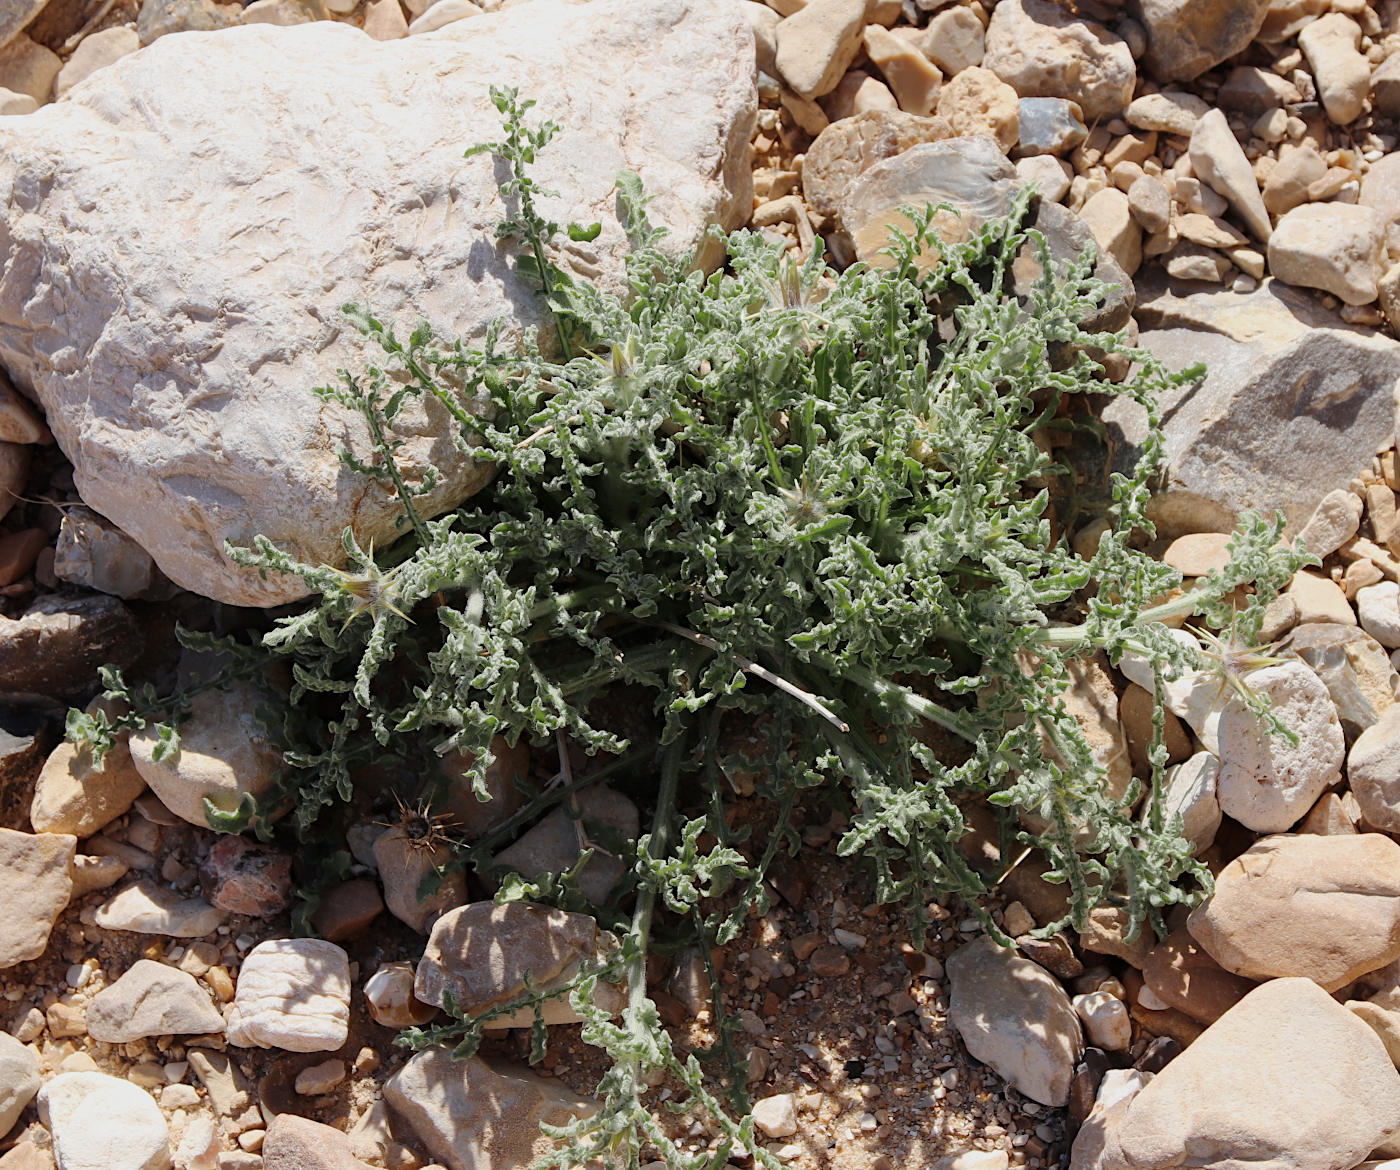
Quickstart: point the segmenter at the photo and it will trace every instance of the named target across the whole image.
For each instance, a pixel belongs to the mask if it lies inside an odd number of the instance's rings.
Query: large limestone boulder
[[[0,360],[43,405],[84,500],[138,540],[174,582],[227,603],[270,606],[304,595],[300,580],[258,577],[226,559],[224,541],[246,544],[259,532],[304,560],[338,562],[343,528],[383,547],[396,535],[397,500],[338,462],[337,444],[370,455],[365,424],[348,410],[320,403],[309,391],[363,365],[362,342],[339,308],[356,301],[405,331],[422,318],[445,334],[480,339],[490,321],[506,315],[512,328],[541,323],[541,304],[513,267],[514,247],[493,236],[505,213],[492,157],[463,158],[463,148],[502,135],[487,85],[516,85],[564,129],[539,157],[534,177],[558,193],[540,206],[555,221],[602,222],[598,239],[560,251],[564,266],[618,287],[628,246],[616,213],[615,174],[623,167],[639,173],[675,251],[695,248],[712,222],[736,228],[752,207],[747,148],[755,111],[753,34],[738,5],[722,0],[535,1],[402,41],[378,42],[349,25],[325,21],[285,28],[262,25],[166,37],[102,70],[32,117],[0,119]],[[445,409],[436,404],[401,417],[401,461],[411,481],[436,464],[442,479],[419,506],[437,514],[479,489],[490,475],[455,449]]]
[[[1271,280],[1249,294],[1229,290],[1193,291],[1154,272],[1138,282],[1139,343],[1177,370],[1204,361],[1207,378],[1164,394],[1166,482],[1154,505],[1159,532],[1167,536],[1209,528],[1227,532],[1242,510],[1283,511],[1295,536],[1326,494],[1347,484],[1358,466],[1395,439],[1396,387],[1400,379],[1400,343],[1371,330],[1348,326],[1309,295]],[[1103,414],[1128,459],[1144,436],[1143,417],[1135,405],[1120,397]]]

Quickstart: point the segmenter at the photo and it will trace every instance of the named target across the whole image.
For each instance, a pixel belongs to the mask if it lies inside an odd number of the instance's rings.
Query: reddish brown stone
[[[377,883],[366,879],[353,879],[339,884],[323,892],[311,922],[318,935],[328,941],[337,942],[354,937],[363,932],[385,907]]]
[[[1182,926],[1147,954],[1142,970],[1146,986],[1169,1006],[1202,1023],[1211,1024],[1255,987],[1254,982],[1226,971]]]

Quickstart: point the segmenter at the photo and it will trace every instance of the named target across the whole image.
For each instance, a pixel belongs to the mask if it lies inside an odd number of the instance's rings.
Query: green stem
[[[422,519],[412,501],[412,496],[400,472],[389,441],[385,434],[377,406],[366,399],[362,399],[362,412],[370,429],[374,444],[384,457],[384,469],[391,478],[397,493],[404,507],[409,521],[420,544],[425,548],[430,546],[430,536]]]

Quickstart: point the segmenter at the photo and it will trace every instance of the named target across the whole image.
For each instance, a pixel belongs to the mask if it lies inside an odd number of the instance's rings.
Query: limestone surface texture
[[[560,194],[540,206],[550,219],[603,225],[592,244],[563,246],[558,261],[618,289],[628,245],[616,212],[615,175],[623,167],[639,173],[672,250],[694,250],[710,224],[739,227],[752,207],[748,145],[756,109],[753,36],[739,6],[726,0],[595,1],[538,0],[401,41],[380,42],[347,25],[329,21],[168,35],[96,72],[59,102],[0,125],[0,363],[43,404],[84,500],[139,541],[175,583],[227,603],[270,607],[305,595],[301,580],[236,567],[223,549],[262,534],[303,561],[339,563],[341,531],[351,526],[362,544],[388,545],[401,511],[394,497],[340,464],[338,445],[369,457],[368,432],[359,417],[310,393],[364,364],[363,341],[340,310],[355,301],[405,332],[424,318],[443,336],[480,340],[491,321],[504,317],[512,330],[541,323],[541,304],[513,265],[513,248],[493,235],[506,210],[497,190],[499,163],[486,155],[463,159],[464,147],[501,137],[488,85],[513,85],[544,100],[539,113],[564,127],[538,158],[534,178]],[[445,409],[436,404],[401,415],[401,465],[415,483],[432,462],[442,479],[419,507],[438,514],[482,487],[490,475],[454,446]]]

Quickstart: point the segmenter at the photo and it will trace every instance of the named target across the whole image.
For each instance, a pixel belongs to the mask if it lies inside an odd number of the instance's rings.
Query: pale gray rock
[[[39,104],[34,98],[27,94],[17,93],[0,85],[0,116],[26,115],[32,113],[39,108]]]
[[[166,964],[141,958],[117,980],[97,993],[86,1007],[86,1030],[93,1039],[107,1043],[125,1043],[148,1037],[200,1034],[221,1034],[224,1030],[224,1020],[207,993],[191,974]]]
[[[626,864],[602,844],[599,835],[628,841],[635,840],[640,830],[639,812],[631,800],[614,789],[595,786],[577,796],[578,820],[571,815],[572,810],[557,808],[495,857],[495,863],[532,878],[545,874],[562,874],[573,867],[586,847],[594,852],[578,875],[579,888],[593,903],[603,903],[627,869]]]
[[[1400,706],[1390,706],[1375,723],[1362,731],[1352,746],[1347,762],[1349,784],[1367,822],[1378,829],[1388,832],[1400,831]]]
[[[1185,1166],[1261,1170],[1348,1170],[1400,1128],[1400,1079],[1382,1044],[1368,1026],[1307,979],[1290,978],[1271,981],[1249,993],[1132,1098],[1118,1118],[1114,1135],[1122,1160],[1110,1164],[1121,1170],[1165,1170]]]
[[[1320,559],[1328,556],[1357,534],[1363,511],[1363,503],[1360,497],[1348,489],[1335,489],[1322,498],[1299,535],[1306,548]]]
[[[436,1046],[416,1055],[384,1084],[384,1098],[411,1127],[430,1154],[452,1170],[475,1170],[532,1165],[552,1147],[552,1141],[540,1133],[541,1121],[558,1126],[597,1111],[596,1103],[573,1093],[554,1079],[547,1080],[519,1067],[491,1064],[479,1057],[454,1061],[449,1049]]]
[[[1049,0],[1004,0],[996,6],[987,30],[982,64],[1013,87],[1021,97],[1062,97],[1077,102],[1089,120],[1118,116],[1131,100],[1136,79],[1136,66],[1127,44],[1107,28],[1067,10]]]
[[[1357,589],[1355,601],[1360,626],[1381,645],[1390,649],[1400,648],[1400,585],[1392,581],[1382,581],[1376,584]]]
[[[243,1047],[277,1048],[297,1052],[335,1051],[345,1043],[348,1035],[350,978],[348,955],[340,946],[318,939],[273,939],[258,944],[246,956],[239,971],[235,996],[227,1021],[228,1042]]]
[[[54,1155],[59,1170],[169,1170],[171,1159],[168,1128],[158,1106],[148,1093],[128,1081],[97,1072],[75,1072],[59,1074],[44,1084],[38,1095],[39,1118],[52,1134]]]
[[[239,680],[222,689],[202,692],[191,699],[187,717],[179,724],[179,749],[159,760],[154,757],[160,738],[151,727],[132,734],[130,741],[131,756],[139,773],[169,811],[200,828],[209,828],[205,799],[221,812],[235,812],[246,794],[257,798],[271,789],[282,761],[256,711],[262,696],[253,684]]]
[[[1233,0],[1225,4],[1216,0],[1133,0],[1129,8],[1145,28],[1148,46],[1142,65],[1160,82],[1188,81],[1244,50],[1259,32],[1270,7],[1269,0]]]
[[[1340,780],[1346,745],[1336,709],[1324,684],[1311,669],[1299,661],[1287,661],[1248,674],[1246,684],[1252,691],[1269,697],[1271,714],[1298,737],[1296,745],[1271,731],[1263,719],[1237,698],[1226,705],[1219,722],[1219,753],[1221,766],[1216,786],[1222,812],[1256,832],[1278,833],[1300,820],[1325,789]]]
[[[985,937],[961,947],[945,963],[950,985],[949,1019],[974,1057],[987,1064],[1021,1093],[1044,1105],[1061,1106],[1067,1102],[1075,1066],[1084,1048],[1081,1024],[1063,988],[1044,968]]]
[[[1058,203],[1068,193],[1072,178],[1072,170],[1065,161],[1050,155],[1036,155],[1018,160],[1015,165],[1017,182],[1023,185],[1036,185],[1041,198],[1051,203]]]
[[[426,933],[442,914],[466,902],[466,879],[461,869],[443,869],[453,857],[450,847],[439,843],[426,843],[409,839],[400,826],[380,832],[372,845],[372,856],[384,888],[385,905],[393,915],[419,933]]]
[[[524,992],[526,973],[543,990],[561,986],[576,976],[585,964],[597,967],[606,963],[616,951],[616,939],[587,915],[571,913],[523,902],[504,903],[478,902],[446,912],[435,924],[416,973],[413,993],[421,1003],[441,1007],[448,994],[461,1009],[474,1015],[506,1005]],[[620,984],[599,980],[594,1002],[612,1013],[621,1009],[626,989]],[[566,996],[559,996],[541,1005],[546,1023],[571,1023],[579,1020]],[[534,1013],[526,1008],[492,1019],[487,1028],[530,1027]]]
[[[1275,216],[1279,216],[1309,201],[1309,188],[1312,183],[1322,178],[1328,168],[1323,156],[1310,146],[1300,146],[1283,154],[1268,176],[1262,188],[1262,196],[1266,209]]]
[[[1083,112],[1075,102],[1062,98],[1026,97],[1019,100],[1019,135],[1016,147],[1019,156],[1058,155],[1068,152],[1085,140],[1088,132],[1083,122]]]
[[[10,43],[44,8],[49,0],[0,0],[0,50]]]
[[[40,1086],[39,1063],[37,1052],[8,1033],[0,1031],[0,1136],[8,1134],[25,1108],[34,1097]]]
[[[1332,622],[1310,622],[1296,625],[1283,645],[1285,653],[1296,656],[1308,665],[1324,683],[1336,709],[1348,742],[1354,741],[1360,733],[1377,722],[1394,704],[1400,680],[1384,648],[1370,635],[1361,629]]]
[[[339,1129],[290,1113],[281,1113],[269,1125],[261,1151],[263,1170],[370,1170],[369,1166],[355,1156],[349,1137]]]
[[[1385,253],[1384,224],[1372,207],[1329,201],[1295,207],[1281,217],[1268,241],[1268,263],[1272,276],[1289,284],[1328,291],[1349,305],[1363,305],[1376,301]]]
[[[820,215],[833,216],[837,211],[840,198],[855,179],[876,163],[900,154],[918,144],[937,141],[951,136],[951,129],[943,118],[922,117],[895,110],[868,110],[832,123],[820,132],[806,153],[803,169],[803,194],[809,206]]]
[[[923,52],[948,76],[952,77],[964,69],[982,64],[985,50],[985,31],[981,21],[970,7],[952,6],[935,13],[929,20],[922,43]]]
[[[1100,250],[1110,255],[1129,276],[1136,272],[1142,261],[1142,228],[1132,214],[1127,194],[1114,187],[1108,187],[1091,196],[1080,209],[1079,216],[1089,227]]]
[[[1224,969],[1247,979],[1260,980],[1290,976],[1305,976],[1330,993],[1400,957],[1400,845],[1380,833],[1344,835],[1280,834],[1264,837],[1219,872],[1212,896],[1190,913],[1189,933]]]
[[[1400,220],[1400,152],[1393,152],[1375,161],[1362,179],[1358,202],[1363,206],[1372,208],[1387,226]]]
[[[0,827],[0,970],[37,958],[45,952],[53,924],[69,903],[72,887],[70,869],[76,850],[76,838],[68,834],[46,833],[30,834]]]
[[[1152,510],[1162,535],[1171,536],[1204,528],[1228,531],[1242,510],[1283,511],[1291,533],[1298,533],[1328,492],[1346,488],[1358,465],[1393,442],[1395,431],[1395,390],[1400,378],[1400,344],[1372,330],[1348,326],[1309,295],[1272,280],[1250,293],[1221,290],[1189,292],[1150,272],[1138,281],[1139,342],[1176,370],[1204,361],[1206,379],[1166,393],[1161,404],[1165,417],[1166,477]],[[1104,417],[1129,457],[1144,434],[1140,412],[1120,398],[1105,408]]]
[[[1200,854],[1211,845],[1223,819],[1217,792],[1220,761],[1212,754],[1203,751],[1194,754],[1185,761],[1168,771],[1165,798],[1166,816],[1182,816],[1182,834],[1195,845],[1194,853]]]
[[[1319,96],[1331,122],[1342,126],[1354,121],[1363,111],[1371,80],[1371,67],[1365,55],[1358,50],[1363,31],[1356,22],[1342,12],[1331,12],[1309,23],[1299,34],[1298,43],[1311,68]]]
[[[137,20],[137,31],[142,45],[148,45],[159,37],[178,32],[204,32],[225,28],[238,23],[241,14],[239,6],[219,3],[214,0],[142,0]]]
[[[83,506],[65,508],[55,551],[54,574],[61,580],[125,599],[136,598],[162,599],[173,595],[173,588],[156,567],[150,555],[135,541],[102,517]]]
[[[1383,116],[1393,118],[1400,114],[1400,54],[1392,54],[1373,71],[1370,81],[1373,111]]]
[[[187,899],[176,891],[147,882],[139,882],[120,891],[97,908],[94,919],[95,924],[106,929],[123,930],[144,934],[167,935],[180,938],[198,938],[214,933],[228,916],[200,898]]]
[[[618,291],[628,244],[616,214],[615,175],[623,167],[639,172],[677,253],[700,246],[710,223],[738,227],[752,207],[747,149],[755,110],[753,35],[738,5],[722,0],[597,0],[589,5],[537,0],[405,41],[376,42],[348,24],[320,21],[287,29],[261,25],[167,38],[104,69],[44,115],[0,121],[0,192],[16,192],[3,217],[0,360],[44,405],[85,500],[140,542],[173,581],[228,603],[271,606],[305,595],[300,580],[262,579],[232,564],[222,546],[261,534],[305,561],[339,563],[341,531],[349,524],[362,544],[391,542],[401,510],[394,497],[339,464],[337,442],[369,456],[367,430],[351,411],[320,403],[309,391],[363,365],[362,340],[339,314],[344,302],[359,302],[401,328],[425,318],[443,335],[479,340],[492,320],[508,317],[508,335],[542,322],[540,303],[492,232],[505,214],[491,157],[462,158],[463,146],[500,137],[499,117],[487,97],[487,84],[513,84],[546,100],[539,113],[565,126],[532,171],[541,186],[561,192],[540,207],[553,220],[603,223],[592,245],[561,248],[561,264]],[[433,404],[402,415],[400,464],[415,483],[433,463],[442,479],[419,507],[433,515],[460,502],[491,475],[456,449],[445,409]],[[143,11],[137,28],[147,42],[158,19]],[[392,94],[395,100],[347,100],[346,95]],[[326,111],[335,110],[335,133],[324,133]],[[153,12],[184,4],[147,2]]]
[[[1195,173],[1233,206],[1251,233],[1260,241],[1269,241],[1271,225],[1252,166],[1230,127],[1223,112],[1215,108],[1203,115],[1196,124],[1190,139],[1189,155]]]
[[[140,37],[136,30],[127,26],[115,26],[87,35],[65,63],[55,79],[53,93],[55,99],[61,98],[77,84],[101,69],[141,47]]]

